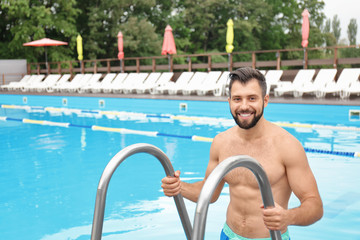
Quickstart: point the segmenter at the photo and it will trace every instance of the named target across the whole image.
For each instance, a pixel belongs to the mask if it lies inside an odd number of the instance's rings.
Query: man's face
[[[230,109],[232,115],[236,123],[240,128],[245,129],[249,129],[255,126],[261,118],[263,114],[264,108],[268,102],[268,96],[267,94],[263,100],[261,88],[256,79],[251,79],[248,83],[244,84],[236,80],[232,85],[231,94],[228,100],[229,101]]]

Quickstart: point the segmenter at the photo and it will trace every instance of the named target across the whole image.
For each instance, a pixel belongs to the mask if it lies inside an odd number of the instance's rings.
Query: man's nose
[[[242,100],[240,103],[240,109],[243,110],[247,110],[249,107],[248,101],[246,100]]]

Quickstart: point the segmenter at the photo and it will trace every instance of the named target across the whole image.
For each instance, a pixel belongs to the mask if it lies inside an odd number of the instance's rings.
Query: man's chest
[[[221,149],[219,156],[219,162],[223,161],[227,158],[232,156],[241,155],[245,155],[249,156],[259,162],[263,168],[267,175],[271,184],[278,182],[285,174],[285,169],[282,163],[281,156],[282,155],[275,151],[276,147],[272,146],[266,142],[261,145],[255,145],[237,144],[227,145],[230,147],[225,147]],[[249,187],[258,188],[258,184],[254,175],[249,169],[243,167],[239,167],[234,169],[227,174],[225,178],[225,181],[230,184],[249,186]]]

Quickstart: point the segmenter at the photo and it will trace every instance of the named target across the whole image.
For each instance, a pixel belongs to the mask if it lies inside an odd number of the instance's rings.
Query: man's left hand
[[[287,220],[287,210],[283,208],[275,202],[275,207],[268,207],[265,209],[262,205],[262,211],[264,223],[266,227],[270,230],[284,230],[288,227]]]

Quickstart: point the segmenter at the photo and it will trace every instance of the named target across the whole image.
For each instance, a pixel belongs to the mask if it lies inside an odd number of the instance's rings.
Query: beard
[[[245,122],[241,122],[238,118],[236,114],[235,116],[232,112],[231,114],[234,120],[239,127],[243,129],[248,129],[252,128],[256,125],[263,115],[264,109],[264,105],[263,103],[262,110],[258,115],[256,111],[255,112],[254,117],[249,123]]]

